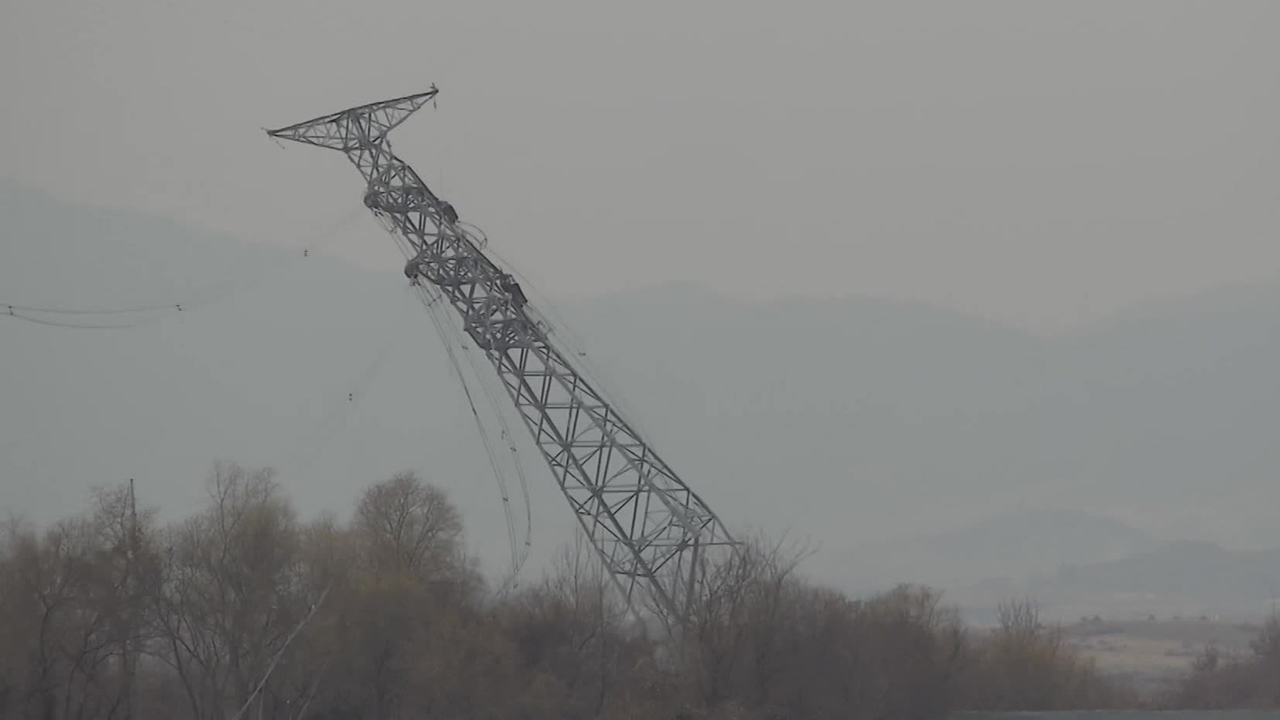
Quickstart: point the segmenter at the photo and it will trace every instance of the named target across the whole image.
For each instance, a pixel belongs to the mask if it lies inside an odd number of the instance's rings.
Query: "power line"
[[[613,390],[612,382],[605,382],[604,363],[588,353],[587,343],[574,330],[547,295],[526,275],[516,270],[508,260],[495,249],[489,247],[489,252],[522,282],[522,288],[538,302],[538,308],[531,312],[544,327],[544,332],[549,336],[557,336],[576,358],[577,370],[581,376],[594,386],[595,391],[610,402],[614,411],[627,423],[642,433],[648,433],[648,428],[640,422],[631,405]],[[526,312],[533,309],[526,306]],[[484,241],[489,242],[486,235]],[[479,229],[469,224],[471,228]]]
[[[439,308],[438,295],[433,298],[425,287],[418,285],[417,289],[443,342],[455,375],[461,384],[499,488],[507,524],[512,564],[509,576],[498,590],[499,596],[516,582],[520,571],[527,560],[532,544],[532,526],[531,505],[527,482],[513,438],[497,401],[476,365],[474,358],[462,342],[460,333]],[[467,360],[498,422],[502,438],[510,451],[524,501],[525,515],[525,535],[522,546],[518,546],[509,490],[506,477],[501,471],[497,453],[493,449],[488,431],[481,418],[474,398],[453,348],[456,342]]]
[[[471,357],[452,323],[439,310],[439,295],[433,297],[424,286],[416,285],[417,294],[426,308],[437,333],[443,344],[452,369],[461,385],[494,477],[498,486],[508,531],[509,549],[511,556],[511,566],[508,578],[502,584],[498,593],[503,594],[509,585],[516,582],[520,571],[527,559],[531,544],[532,522],[527,483],[513,445],[509,445],[525,501],[526,523],[523,548],[519,547],[507,480],[492,444],[489,433],[479,412],[473,394],[454,350],[456,343],[471,362]],[[500,424],[503,438],[509,442],[510,434],[500,413],[500,409],[487,389],[477,371],[477,378]]]
[[[310,467],[323,450],[331,445],[333,438],[346,429],[351,417],[381,374],[384,365],[406,335],[393,332],[369,364],[346,387],[346,399],[342,401],[339,410],[324,412],[320,422],[315,425],[316,429],[304,438],[298,449],[280,469],[282,475],[295,475]]]
[[[138,315],[152,313],[183,312],[205,307],[226,299],[239,292],[257,287],[270,278],[293,269],[314,252],[322,249],[340,236],[337,231],[350,224],[362,214],[363,207],[357,204],[317,233],[312,233],[318,240],[303,248],[301,254],[279,265],[273,265],[249,275],[247,280],[237,279],[208,287],[202,292],[196,292],[178,301],[115,307],[83,307],[45,306],[0,301],[0,306],[9,317],[45,326],[80,329],[121,329],[151,324],[161,321],[161,316],[125,323],[101,324],[42,318],[37,315],[72,316],[103,316]],[[251,259],[240,265],[251,263],[258,264]]]
[[[80,323],[45,319],[28,315],[21,306],[3,305],[7,312],[3,315],[19,320],[39,325],[62,328],[75,329],[121,329],[137,327],[151,323],[147,321],[143,321],[124,323],[100,324]]]
[[[428,288],[420,284],[409,285],[425,308],[444,347],[454,373],[461,385],[496,482],[498,486],[508,531],[511,568],[508,578],[501,584],[497,594],[503,594],[518,581],[519,574],[526,561],[532,545],[532,526],[531,505],[527,482],[517,450],[499,404],[483,378],[461,334],[440,308],[441,295],[432,293]],[[525,505],[526,524],[523,548],[518,547],[514,518],[512,514],[510,492],[488,432],[476,406],[475,400],[454,350],[455,344],[463,351],[498,421],[503,439],[507,442],[519,481]],[[413,256],[412,248],[393,226],[382,222],[382,218],[375,213],[380,225],[389,233],[407,259]]]

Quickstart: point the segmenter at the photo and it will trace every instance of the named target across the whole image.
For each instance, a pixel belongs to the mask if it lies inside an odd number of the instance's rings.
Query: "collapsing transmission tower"
[[[511,277],[482,253],[480,245],[461,229],[455,208],[435,195],[409,165],[392,153],[387,134],[438,94],[434,85],[428,92],[356,107],[269,132],[270,136],[342,151],[366,179],[364,204],[400,238],[409,260],[404,271],[413,283],[424,279],[436,287],[461,316],[464,330],[488,357],[575,514],[629,604],[634,603],[637,585],[645,588],[658,610],[678,621],[685,620],[699,570],[708,554],[735,544],[719,519],[551,343],[545,330],[529,316],[525,295]]]

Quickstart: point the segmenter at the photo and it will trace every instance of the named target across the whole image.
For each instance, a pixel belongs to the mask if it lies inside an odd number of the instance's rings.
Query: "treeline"
[[[1024,602],[1002,607],[1000,628],[976,635],[931,590],[907,585],[873,598],[855,599],[805,581],[798,573],[799,551],[756,539],[732,557],[709,566],[694,591],[690,624],[679,635],[660,631],[624,613],[589,549],[573,546],[540,582],[509,593],[489,588],[463,546],[463,520],[444,492],[407,472],[367,488],[349,519],[302,522],[269,473],[219,465],[208,480],[208,501],[195,516],[161,527],[152,511],[133,512],[126,487],[102,489],[90,511],[41,531],[11,522],[0,549],[0,718],[43,720],[225,720],[232,718],[335,720],[418,718],[622,719],[940,718],[956,710],[1088,709],[1135,706],[1136,696],[1102,677]]]
[[[1195,659],[1190,673],[1174,689],[1165,702],[1168,706],[1183,709],[1210,710],[1235,709],[1280,709],[1280,616],[1273,614],[1263,626],[1258,636],[1251,644],[1250,653],[1244,656],[1227,654],[1214,646],[1207,647]]]

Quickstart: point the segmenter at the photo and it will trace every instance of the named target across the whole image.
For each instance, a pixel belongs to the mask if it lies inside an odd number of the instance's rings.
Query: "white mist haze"
[[[969,605],[1024,591],[1061,606],[1143,592],[1179,608],[1257,609],[1280,572],[1268,558],[1280,541],[1275,367],[1280,366],[1279,46],[1276,2],[875,3],[652,3],[627,9],[580,2],[167,3],[126,0],[112,3],[8,2],[0,14],[0,303],[37,307],[185,306],[138,316],[139,327],[89,330],[0,316],[0,510],[44,522],[83,508],[91,485],[135,479],[144,500],[174,518],[193,509],[215,459],[275,468],[303,513],[345,512],[363,487],[408,467],[450,490],[467,520],[469,541],[493,575],[509,561],[502,505],[462,392],[427,316],[405,290],[401,257],[360,205],[360,179],[337,152],[274,144],[262,130],[439,84],[441,95],[391,135],[397,151],[540,292],[598,373],[663,455],[730,524],[809,538],[820,548],[808,564],[819,579],[858,592],[909,579],[940,585]],[[519,436],[531,491],[535,572],[575,528],[537,453]],[[1170,577],[1214,577],[1198,586]]]
[[[1063,588],[1050,582],[1063,566],[1138,560],[1174,541],[1208,542],[1214,569],[1239,559],[1238,582],[1166,599],[1180,606],[1256,610],[1266,593],[1254,554],[1280,544],[1273,517],[1277,502],[1276,391],[1270,375],[1280,358],[1280,287],[1259,286],[1181,300],[1057,339],[929,306],[866,298],[741,301],[689,285],[671,284],[650,290],[613,293],[584,302],[553,298],[548,314],[567,323],[555,335],[599,376],[668,461],[737,529],[758,528],[808,539],[818,548],[808,565],[821,580],[862,593],[906,579],[936,584],[976,607],[1030,581],[1045,601],[1080,602],[1080,580]],[[49,327],[5,317],[0,399],[0,506],[44,522],[83,507],[90,487],[135,478],[143,500],[172,518],[191,511],[202,497],[202,480],[217,459],[274,468],[303,513],[345,513],[365,485],[409,468],[448,489],[466,515],[469,541],[491,576],[510,563],[502,504],[463,394],[424,309],[406,292],[397,262],[376,273],[326,255],[244,243],[130,213],[86,210],[8,183],[0,199],[5,225],[0,287],[33,305],[128,306],[208,295],[209,301],[133,317],[144,324],[117,330]],[[534,574],[573,532],[573,518],[518,422],[512,420],[530,487],[534,546],[528,573]],[[352,242],[391,243],[355,205],[329,207],[330,248]],[[1095,597],[1119,593],[1113,580],[1142,574],[1099,571]],[[524,500],[512,491],[518,523],[524,523]],[[72,322],[105,323],[119,320],[76,316]],[[18,314],[65,322],[65,316]]]
[[[354,105],[441,86],[440,108],[422,112],[394,134],[395,147],[468,218],[484,227],[522,271],[565,296],[585,297],[679,280],[739,298],[873,296],[925,302],[1045,331],[1077,326],[1138,302],[1276,278],[1280,258],[1275,245],[1279,100],[1275,87],[1277,6],[1272,2],[880,3],[652,3],[630,10],[579,2],[523,3],[313,2],[179,4],[126,0],[114,3],[10,3],[0,10],[0,83],[7,109],[0,122],[0,173],[68,201],[137,210],[255,242],[302,243],[298,235],[328,209],[355,198],[359,180],[336,153],[298,146],[281,151],[261,131]],[[366,267],[382,268],[390,250],[352,243],[341,255]]]

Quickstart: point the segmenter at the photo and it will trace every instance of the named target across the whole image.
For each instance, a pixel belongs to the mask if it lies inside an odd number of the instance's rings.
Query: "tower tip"
[[[379,140],[428,102],[434,100],[440,91],[433,82],[427,91],[350,108],[285,127],[265,130],[269,137],[290,140],[343,151],[352,142],[361,137],[370,140]]]

